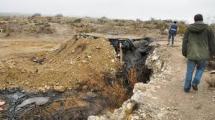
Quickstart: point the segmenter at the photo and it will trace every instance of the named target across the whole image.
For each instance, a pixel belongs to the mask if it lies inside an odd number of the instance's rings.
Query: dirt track
[[[215,118],[215,89],[213,88],[209,88],[207,83],[205,82],[209,77],[209,73],[210,72],[206,71],[199,87],[199,91],[197,92],[192,90],[190,93],[184,93],[183,88],[184,80],[186,69],[186,59],[182,56],[181,51],[181,40],[182,39],[178,38],[178,41],[174,47],[168,47],[166,46],[166,42],[160,42],[161,46],[161,50],[162,48],[164,52],[163,54],[168,55],[168,63],[171,68],[170,74],[166,76],[167,78],[166,80],[162,81],[156,81],[154,85],[157,88],[152,94],[153,97],[149,98],[150,103],[156,103],[161,107],[165,107],[171,114],[166,117],[165,119],[174,120],[172,119],[179,120],[214,120]]]

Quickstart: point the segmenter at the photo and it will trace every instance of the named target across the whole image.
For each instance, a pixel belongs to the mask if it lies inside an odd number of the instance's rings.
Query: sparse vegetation
[[[104,17],[102,17],[98,19],[98,23],[100,24],[104,24],[104,23],[108,22],[108,18]]]
[[[168,25],[165,21],[158,20],[160,21],[154,21],[154,24],[157,26],[154,28],[161,30],[159,31],[163,34],[165,34],[165,30],[168,29],[169,26]]]
[[[43,15],[40,13],[36,13],[31,16],[33,17],[41,17]]]
[[[179,22],[178,25],[179,29],[178,32],[181,36],[182,35],[186,32],[187,26],[185,23],[186,22]]]
[[[74,20],[73,23],[81,23],[82,19],[80,18],[78,18]]]
[[[149,21],[141,21],[140,19],[134,20],[113,19],[109,19],[105,17],[99,18],[98,19],[94,18],[84,17],[86,18],[65,17],[64,18],[62,14],[58,14],[54,17],[43,17],[40,13],[36,13],[31,17],[1,17],[2,20],[9,23],[6,26],[5,32],[10,33],[23,33],[47,34],[51,34],[56,32],[56,28],[55,25],[63,25],[70,26],[73,31],[78,32],[84,32],[88,33],[95,32],[101,33],[118,34],[141,34],[139,35],[146,33],[145,31],[153,31],[154,33],[155,29],[157,35],[161,34],[165,35],[167,34],[166,30],[167,30],[169,26],[168,25],[173,21],[169,20],[159,20],[153,19]],[[178,33],[182,35],[185,31],[187,25],[183,22],[179,22],[179,29]]]
[[[63,17],[63,14],[58,14],[56,15],[54,16],[56,17]]]

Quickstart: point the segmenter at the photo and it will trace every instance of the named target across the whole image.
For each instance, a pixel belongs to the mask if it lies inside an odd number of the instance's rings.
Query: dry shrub
[[[52,27],[51,29],[51,25],[48,23],[42,23],[40,24],[36,24],[36,32],[38,33],[51,34],[55,32],[55,31]]]
[[[187,26],[184,22],[180,22],[178,23],[179,31],[178,29],[178,34],[184,34],[186,32]]]
[[[158,29],[162,32],[166,30],[167,28],[168,30],[168,24],[166,22],[162,21],[157,21],[156,23],[155,21],[156,29]]]
[[[40,13],[36,13],[31,16],[33,17],[41,17],[43,15]]]
[[[98,19],[98,24],[104,24],[108,22],[109,20],[109,19],[105,17],[102,17]]]
[[[78,18],[74,20],[73,23],[81,23],[82,21],[82,19],[80,18]]]
[[[101,74],[97,74],[97,76],[102,76],[103,79],[99,79],[96,77],[93,79],[87,81],[87,85],[91,87],[89,88],[93,88],[97,91],[102,91],[103,95],[108,98],[108,100],[112,103],[110,104],[114,106],[112,107],[117,107],[121,106],[123,102],[127,99],[128,99],[129,95],[128,96],[127,92],[123,86],[123,84],[117,79],[115,75],[107,72],[105,72]]]

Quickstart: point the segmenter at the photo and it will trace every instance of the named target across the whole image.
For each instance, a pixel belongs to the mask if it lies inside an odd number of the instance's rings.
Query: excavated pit
[[[86,79],[90,81],[78,83],[78,87],[61,91],[61,90],[50,89],[46,91],[28,92],[25,90],[17,88],[11,88],[5,89],[0,91],[0,98],[6,101],[5,111],[0,114],[0,119],[19,120],[32,120],[36,119],[43,120],[82,120],[87,119],[88,116],[93,115],[97,115],[102,113],[106,111],[112,110],[118,107],[127,99],[131,96],[133,87],[136,82],[140,82],[147,83],[150,81],[150,77],[152,73],[152,70],[147,68],[145,64],[148,54],[153,51],[153,47],[149,44],[153,41],[149,38],[133,39],[128,39],[108,38],[108,39],[115,50],[117,59],[119,61],[120,57],[119,55],[121,50],[123,63],[119,69],[108,71],[100,72],[101,76],[97,73],[99,77],[94,80],[88,79]],[[75,47],[74,51],[67,51],[66,50],[67,54],[62,54],[66,48],[73,47],[76,43],[82,36],[77,37],[70,47],[67,43],[60,48],[54,52],[54,54],[49,55],[47,58],[55,56],[54,59],[51,59],[50,64],[54,65],[58,62],[58,58],[62,58],[66,59],[69,54],[76,55],[78,59],[82,59],[82,56],[77,56],[83,53],[87,48],[86,38],[84,38],[83,43]],[[92,37],[88,40],[98,40],[100,37]],[[39,65],[48,63],[46,59]],[[98,46],[94,49],[100,50],[102,46]],[[87,56],[86,58],[88,59],[95,56]],[[79,60],[83,63],[87,63],[88,62]],[[114,61],[110,56],[110,61]],[[71,59],[71,64],[74,64],[72,60]],[[64,61],[59,61],[63,64]],[[106,67],[113,67],[114,65]],[[122,47],[119,47],[121,43]],[[102,70],[107,68],[101,68]],[[67,74],[64,75],[68,76]]]
[[[153,51],[153,47],[149,45],[153,42],[151,38],[149,38],[145,37],[147,38],[137,39],[109,39],[113,46],[114,46],[115,50],[118,55],[120,54],[120,49],[122,50],[121,56],[123,56],[122,58],[123,62],[122,69],[123,82],[126,87],[127,88],[131,91],[132,90],[135,83],[140,82],[147,83],[150,81],[150,77],[153,71],[150,68],[149,70],[145,64],[145,60],[146,61],[148,55]],[[119,46],[120,43],[122,47],[120,48],[119,49],[120,44]]]

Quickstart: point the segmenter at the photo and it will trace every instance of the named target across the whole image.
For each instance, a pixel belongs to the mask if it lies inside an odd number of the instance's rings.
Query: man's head
[[[200,14],[196,14],[194,17],[194,21],[196,22],[200,21],[201,23],[203,20],[203,16]]]
[[[176,24],[177,24],[177,21],[172,22]]]

